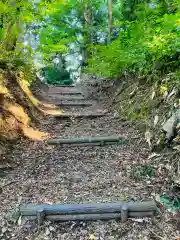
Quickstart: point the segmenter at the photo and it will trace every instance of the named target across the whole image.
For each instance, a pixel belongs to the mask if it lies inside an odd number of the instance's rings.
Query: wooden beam
[[[46,216],[49,215],[56,215],[77,214],[92,214],[113,213],[121,213],[122,206],[126,205],[126,208],[128,212],[153,212],[157,210],[157,207],[155,201],[146,201],[142,202],[124,202],[102,203],[93,203],[71,204],[55,204],[51,205],[47,204],[38,204],[40,205],[33,204],[21,205],[19,209],[21,215],[24,216],[37,216],[37,212],[42,211],[44,212]]]
[[[118,142],[104,142],[100,143],[102,142],[97,143],[99,142],[95,143],[75,143],[70,145],[75,147],[80,146],[82,147],[83,146],[93,146],[91,147],[98,146],[110,145],[121,144],[119,143],[123,144],[127,142],[128,141],[123,140],[125,141],[122,140]]]
[[[79,101],[62,101],[60,102],[55,102],[54,101],[55,105],[62,107],[85,107],[92,106],[93,104],[93,102],[91,101],[85,101],[87,102]]]
[[[67,96],[84,96],[82,92],[78,91],[54,91],[56,92],[51,92],[50,91],[49,96],[53,96],[54,94],[54,96],[58,95]]]
[[[103,220],[120,219],[124,222],[124,220],[122,220],[122,216],[121,213],[105,213],[101,214],[86,214],[68,215],[50,215],[45,218],[49,221],[90,221]],[[154,215],[153,212],[129,212],[128,215],[128,217],[151,217]]]
[[[117,142],[115,143],[117,143],[124,140],[121,137],[117,136],[106,136],[104,137],[95,137],[79,138],[63,139],[58,138],[52,139],[48,139],[47,142],[49,144],[55,145],[68,144],[80,144],[98,143],[101,145],[109,144]]]
[[[79,95],[65,95],[57,94],[53,95],[55,94],[50,94],[49,97],[52,97],[50,98],[54,100],[65,101],[63,100],[68,101],[74,101],[85,100],[84,96],[83,95],[77,96]]]
[[[68,88],[73,88],[77,86],[74,85],[52,85],[50,86],[55,87]]]
[[[115,220],[121,219],[122,222],[124,222],[124,218],[123,220],[122,217],[121,213],[103,213],[99,214],[80,214],[56,215],[46,215],[44,218],[44,220],[51,221],[58,221],[62,222],[71,221],[93,221],[102,220],[106,220],[117,219]],[[128,212],[128,217],[133,218],[142,217],[140,218],[147,217],[153,217],[154,215],[154,213],[149,211],[150,212]],[[38,217],[36,216],[31,216],[31,220],[38,220]],[[41,225],[43,223],[41,222],[40,222]],[[39,221],[37,222],[39,223]]]
[[[60,119],[75,118],[93,118],[102,117],[107,115],[106,112],[95,112],[87,113],[81,112],[83,113],[69,113],[57,114],[52,117]]]
[[[59,87],[51,87],[53,88],[49,88],[48,93],[50,94],[59,93],[63,94],[61,93],[68,94],[82,94],[82,93],[79,89],[75,88],[67,88],[63,87],[65,88]]]

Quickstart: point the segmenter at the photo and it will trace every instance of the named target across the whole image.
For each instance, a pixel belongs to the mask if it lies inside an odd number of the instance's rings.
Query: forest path
[[[139,180],[134,177],[134,171],[147,161],[149,150],[147,145],[139,132],[135,129],[127,122],[123,122],[113,113],[110,112],[104,116],[97,118],[78,118],[60,119],[50,117],[40,125],[42,129],[62,138],[90,137],[103,136],[120,135],[122,138],[130,140],[130,144],[126,144],[99,146],[71,146],[67,145],[61,146],[53,146],[49,145],[45,142],[37,142],[23,141],[14,146],[13,153],[9,153],[9,160],[14,163],[13,170],[4,178],[5,183],[0,196],[1,203],[0,208],[1,212],[2,234],[0,234],[0,239],[14,239],[23,240],[27,239],[60,240],[91,240],[109,240],[132,239],[136,240],[155,239],[155,232],[169,231],[164,219],[145,219],[136,220],[130,219],[124,223],[113,220],[107,221],[85,222],[53,223],[47,222],[39,229],[36,223],[22,219],[19,225],[7,224],[4,218],[8,210],[16,205],[19,201],[26,203],[68,203],[97,202],[123,200],[136,200],[153,199],[154,195],[162,188],[162,182],[157,182],[156,178],[152,180],[143,179]],[[94,101],[92,106],[71,108],[66,106],[65,111],[77,113],[91,112],[103,112],[105,110],[105,101],[97,101],[90,99]],[[54,97],[59,92],[58,88],[54,88],[53,92],[49,92],[49,97]],[[59,99],[53,99],[56,104]]]

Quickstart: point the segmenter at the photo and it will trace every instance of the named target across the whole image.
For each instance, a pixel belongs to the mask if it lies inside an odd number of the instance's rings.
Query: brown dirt
[[[160,205],[161,214],[151,219],[144,218],[138,219],[129,219],[125,224],[118,221],[77,222],[61,223],[52,223],[46,222],[40,229],[35,222],[24,219],[19,220],[16,224],[11,223],[6,219],[7,213],[10,209],[14,208],[19,202],[24,203],[66,203],[97,202],[121,200],[129,200],[158,199],[159,194],[166,191],[169,185],[167,177],[168,170],[157,164],[155,177],[149,178],[145,177],[140,180],[134,177],[133,173],[139,166],[143,166],[151,163],[151,158],[147,158],[151,154],[142,134],[137,131],[129,122],[118,119],[114,111],[110,115],[95,119],[81,119],[57,120],[51,117],[47,117],[39,126],[43,131],[47,131],[54,135],[64,137],[82,137],[102,135],[111,135],[118,134],[131,141],[129,145],[117,145],[97,147],[87,146],[80,147],[66,146],[50,146],[43,142],[35,142],[23,140],[14,145],[12,151],[5,156],[5,162],[9,164],[12,170],[3,178],[0,178],[0,199],[1,203],[0,208],[1,213],[0,222],[0,239],[23,240],[27,239],[36,240],[74,240],[91,240],[125,240],[176,239],[180,236],[180,224],[178,216],[168,212]],[[93,108],[94,111],[103,108],[108,101],[97,103]],[[74,109],[74,111],[86,111],[87,109]]]

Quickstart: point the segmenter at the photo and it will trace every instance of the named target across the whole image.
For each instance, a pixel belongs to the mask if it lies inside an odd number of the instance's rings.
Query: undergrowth
[[[121,28],[118,39],[114,41],[108,46],[100,44],[91,46],[89,50],[93,53],[91,59],[89,59],[89,72],[99,74],[108,77],[113,77],[121,75],[125,75],[130,72],[136,74],[136,76],[148,76],[155,75],[158,77],[173,72],[177,72],[179,78],[179,72],[178,70],[180,58],[180,17],[179,4],[174,1],[174,8],[173,12],[168,11],[164,12],[161,3],[157,4],[152,8],[146,3],[136,6],[136,19],[133,21],[120,22]],[[148,80],[153,81],[153,77]],[[154,78],[154,82],[158,80]]]
[[[149,131],[152,132],[154,138],[161,135],[162,124],[168,119],[176,108],[180,106],[180,72],[179,68],[180,58],[180,6],[179,1],[174,0],[164,5],[164,1],[152,1],[149,3],[143,1],[139,4],[134,3],[133,19],[127,16],[122,15],[118,22],[120,29],[118,38],[108,45],[102,44],[90,45],[89,48],[91,55],[87,72],[105,77],[110,81],[116,79],[117,84],[114,90],[116,97],[114,104],[122,117],[135,122],[140,122],[139,126],[143,132]]]

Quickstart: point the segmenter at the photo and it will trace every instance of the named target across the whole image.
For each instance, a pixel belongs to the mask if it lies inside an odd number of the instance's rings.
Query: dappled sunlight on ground
[[[30,84],[25,78],[24,74],[21,72],[18,77],[16,74],[17,83],[22,91],[22,97],[20,91],[19,95],[19,99],[17,99],[12,95],[16,90],[12,89],[8,89],[5,85],[6,80],[3,74],[0,74],[0,104],[1,108],[0,119],[0,134],[3,138],[8,139],[16,139],[23,135],[32,140],[37,141],[42,141],[50,137],[49,133],[43,132],[38,130],[31,127],[31,120],[30,115],[32,115],[32,111],[31,106],[36,108],[42,115],[58,115],[63,114],[63,111],[57,108],[55,105],[39,101],[33,94],[30,89]],[[22,99],[27,98],[27,109],[20,105]]]
[[[37,107],[39,103],[39,102],[33,95],[29,88],[29,84],[27,80],[24,79],[24,76],[22,72],[20,74],[20,78],[16,78],[18,79],[18,82],[20,87],[23,91],[24,92],[25,92],[27,96],[32,103],[33,105]]]
[[[25,125],[28,125],[29,123],[29,118],[28,116],[24,111],[23,107],[22,107],[19,105],[15,103],[13,103],[5,102],[4,105],[4,109],[6,110],[14,116],[17,120]]]
[[[48,133],[42,132],[34,129],[28,126],[22,126],[22,130],[25,136],[35,141],[42,141],[48,139],[50,136]]]
[[[3,136],[9,139],[14,139],[18,137],[23,134],[25,136],[35,141],[41,141],[46,139],[49,138],[49,134],[47,133],[36,130],[29,126],[30,122],[30,120],[27,114],[25,113],[23,108],[19,105],[15,103],[14,104],[5,102],[4,107],[7,113],[7,116],[3,117],[0,118],[0,132],[1,136]]]
[[[52,116],[56,115],[59,115],[64,113],[60,110],[52,109],[48,109],[46,110],[40,110],[43,111],[45,114],[50,115],[54,115]]]
[[[29,87],[29,85],[28,81],[24,79],[23,73],[21,73],[21,77],[19,78],[18,79],[19,84],[21,88],[26,94],[29,99],[36,108],[44,114],[46,115],[50,115],[59,114],[63,113],[63,111],[57,108],[54,104],[50,104],[39,101],[38,99],[34,97],[32,92],[31,91]]]
[[[13,139],[17,138],[17,137],[19,134],[19,126],[18,122],[15,118],[15,117],[11,115],[11,116],[2,117],[1,115],[0,120],[0,136],[3,137],[7,138],[8,139]]]

